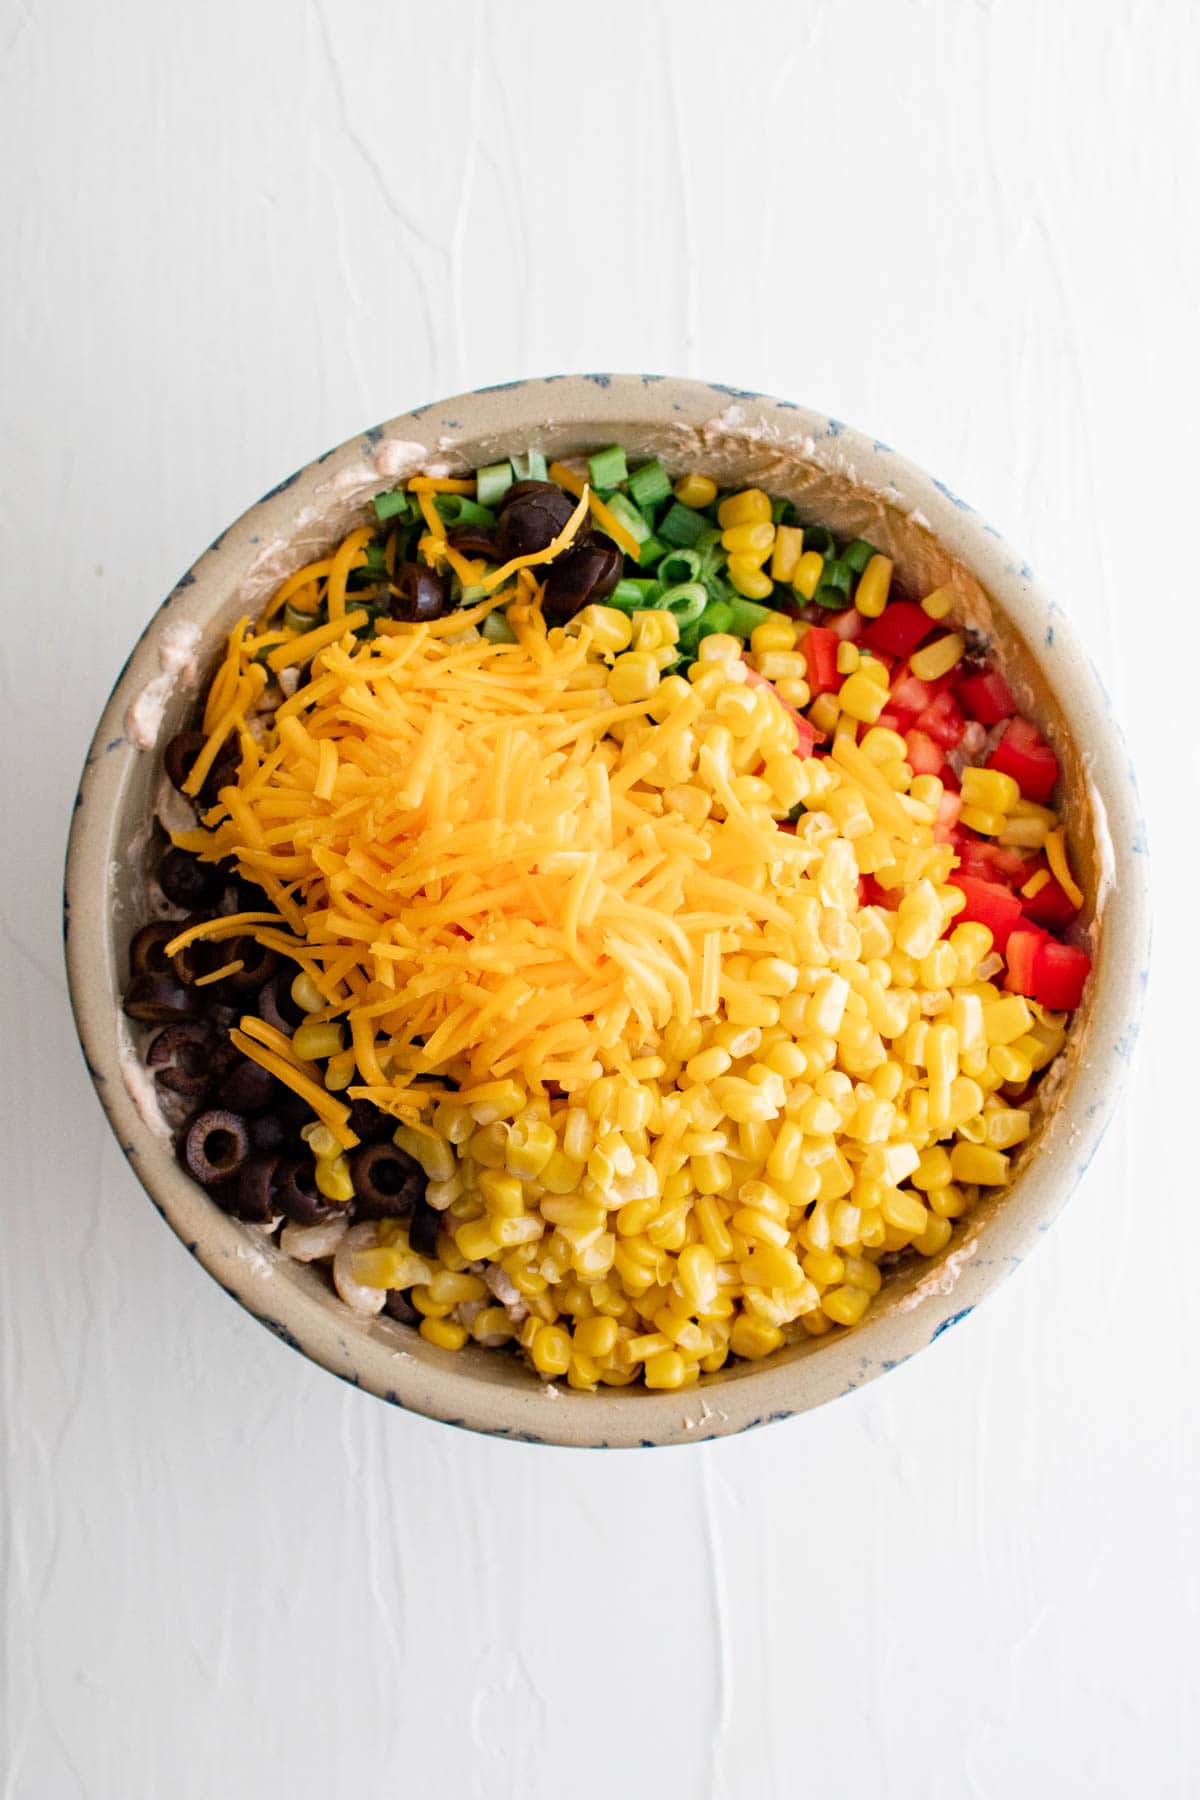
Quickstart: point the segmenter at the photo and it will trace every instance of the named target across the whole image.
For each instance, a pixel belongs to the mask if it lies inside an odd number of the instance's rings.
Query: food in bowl
[[[946,590],[916,594],[867,540],[842,540],[758,487],[722,490],[700,469],[669,473],[614,446],[547,468],[537,450],[454,477],[419,475],[384,493],[330,554],[290,574],[257,621],[236,624],[194,727],[166,746],[165,776],[195,815],[173,819],[147,922],[133,939],[125,1012],[145,1030],[144,1065],[176,1128],[183,1163],[221,1206],[328,1271],[341,1300],[360,1315],[387,1309],[445,1351],[473,1342],[524,1354],[539,1375],[575,1386],[683,1387],[735,1359],[759,1360],[789,1341],[853,1328],[901,1261],[940,1256],[981,1193],[1008,1183],[1091,967],[1071,931],[1082,903],[1054,800],[1059,762]]]

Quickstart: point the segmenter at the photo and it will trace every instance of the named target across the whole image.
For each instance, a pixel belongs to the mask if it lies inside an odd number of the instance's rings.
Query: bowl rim
[[[853,1390],[897,1366],[958,1322],[1019,1263],[1060,1211],[1086,1171],[1109,1123],[1136,1038],[1148,973],[1150,918],[1146,839],[1135,778],[1106,690],[1058,604],[1040,589],[1028,566],[964,500],[884,443],[817,411],[742,389],[670,376],[600,373],[529,378],[481,388],[412,410],[345,441],[270,490],[217,538],[180,579],[141,633],[114,684],[87,753],[68,836],[63,898],[63,934],[71,1004],[88,1072],[125,1157],[161,1216],[226,1292],[276,1335],[326,1369],[401,1408],[488,1435],[534,1443],[595,1447],[650,1447],[700,1442],[793,1416]],[[158,670],[164,632],[180,620],[212,613],[266,539],[294,534],[298,504],[374,469],[382,486],[388,445],[420,446],[426,462],[454,455],[454,443],[491,435],[528,443],[539,429],[561,425],[617,436],[621,426],[703,425],[719,419],[730,432],[758,433],[844,471],[923,520],[948,551],[972,571],[1024,638],[1085,754],[1092,793],[1112,843],[1121,904],[1106,907],[1101,945],[1100,982],[1090,1013],[1086,1071],[1075,1069],[1043,1143],[1007,1199],[985,1226],[986,1251],[946,1260],[915,1300],[795,1356],[742,1366],[679,1394],[604,1389],[588,1395],[531,1378],[481,1378],[467,1353],[446,1353],[414,1336],[412,1350],[368,1333],[349,1311],[277,1276],[269,1257],[249,1244],[245,1228],[219,1211],[178,1166],[168,1143],[144,1121],[121,1076],[117,1030],[119,981],[107,947],[109,868],[124,783],[141,752],[125,733],[128,708]]]

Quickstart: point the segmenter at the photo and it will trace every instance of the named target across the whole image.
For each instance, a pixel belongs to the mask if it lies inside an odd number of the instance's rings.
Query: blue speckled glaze
[[[672,376],[591,374],[518,380],[423,407],[372,428],[276,486],[178,582],[122,669],[89,753],[76,800],[62,922],[72,994],[88,1069],[125,1156],[161,1216],[219,1285],[284,1343],[390,1405],[514,1443],[619,1448],[701,1443],[785,1420],[895,1369],[967,1316],[1049,1228],[1094,1158],[1136,1039],[1148,975],[1147,842],[1133,776],[1105,689],[1057,604],[1036,592],[1031,570],[952,488],[912,467],[879,438],[862,436],[839,420],[735,386],[680,381]],[[1089,1092],[1071,1090],[1020,1180],[971,1237],[959,1227],[943,1262],[967,1247],[953,1278],[920,1291],[888,1286],[862,1328],[781,1352],[761,1365],[710,1378],[683,1394],[547,1392],[513,1362],[511,1378],[480,1380],[470,1366],[405,1332],[403,1359],[388,1346],[396,1341],[297,1279],[286,1263],[247,1253],[248,1229],[216,1209],[179,1169],[170,1144],[145,1127],[121,1080],[114,1035],[115,997],[94,946],[114,931],[108,903],[113,829],[138,752],[122,731],[129,700],[158,667],[158,635],[173,618],[210,622],[264,542],[284,534],[300,507],[319,505],[341,477],[359,475],[392,441],[425,443],[431,457],[455,437],[469,459],[474,442],[537,443],[539,432],[571,428],[578,444],[609,441],[619,428],[636,444],[639,425],[709,426],[736,437],[743,419],[800,458],[855,471],[855,479],[876,494],[900,495],[901,510],[920,510],[940,544],[971,571],[1029,644],[1074,733],[1089,752],[1091,773],[1108,815],[1120,879],[1120,908],[1106,916],[1097,975],[1101,984],[1086,1023]]]

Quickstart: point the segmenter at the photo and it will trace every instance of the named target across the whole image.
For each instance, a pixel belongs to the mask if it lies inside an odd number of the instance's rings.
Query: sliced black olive
[[[196,760],[207,739],[202,732],[189,731],[178,734],[170,740],[164,752],[164,767],[172,785],[182,792]],[[221,787],[229,784],[236,774],[241,755],[235,741],[230,738],[220,749],[197,797],[187,796],[207,807],[215,802]]]
[[[280,1162],[275,1173],[274,1200],[276,1207],[293,1222],[302,1225],[314,1224],[330,1217],[340,1208],[320,1193],[315,1181],[315,1165],[311,1156],[294,1156]]]
[[[224,979],[223,985],[236,992],[247,992],[259,988],[273,974],[279,963],[278,954],[247,934],[228,941],[221,947],[223,953],[217,966],[240,960],[244,964],[242,969]]]
[[[226,1182],[239,1173],[250,1154],[251,1144],[247,1122],[235,1112],[223,1108],[208,1110],[198,1115],[187,1128],[183,1143],[183,1161],[193,1176],[205,1186]]]
[[[448,541],[455,550],[468,557],[480,557],[490,561],[498,560],[496,542],[491,529],[477,524],[464,524],[452,528],[447,535]]]
[[[268,1222],[279,1209],[275,1193],[275,1180],[280,1158],[275,1154],[256,1154],[249,1157],[241,1169],[235,1188],[236,1198],[233,1204],[227,1208],[246,1221],[262,1224]]]
[[[437,1242],[442,1222],[442,1214],[430,1206],[422,1199],[415,1205],[409,1225],[409,1240],[411,1248],[418,1256],[433,1257],[437,1252]]]
[[[243,1114],[260,1112],[271,1102],[276,1086],[274,1079],[262,1066],[245,1057],[240,1057],[225,1076],[219,1090],[218,1097],[221,1105]]]
[[[406,1324],[420,1327],[421,1315],[412,1304],[407,1291],[396,1289],[388,1291],[384,1309],[390,1316]]]
[[[171,963],[165,955],[165,945],[183,929],[179,924],[167,921],[146,924],[135,935],[130,945],[129,957],[131,974],[136,976],[141,974],[170,975]]]
[[[350,1156],[350,1172],[355,1191],[355,1216],[359,1219],[397,1217],[407,1213],[419,1202],[424,1203],[426,1178],[421,1166],[392,1143],[374,1143],[359,1146]]]
[[[389,616],[399,621],[412,623],[427,622],[442,616],[448,609],[449,595],[445,579],[423,564],[412,562],[398,564],[393,575],[387,605]]]
[[[194,995],[171,974],[144,974],[133,977],[125,993],[123,1007],[127,1016],[143,1022],[166,1023],[194,1016],[198,1006]]]
[[[595,539],[577,548],[573,546],[550,565],[543,598],[543,606],[547,619],[556,623],[565,623],[587,604],[598,603],[612,593],[621,577],[624,557],[618,547],[605,539]]]
[[[255,1010],[262,1019],[287,1035],[291,1035],[304,1016],[303,1011],[291,997],[290,988],[293,977],[287,968],[280,970],[260,988],[255,1005]]]
[[[502,561],[545,549],[565,528],[577,504],[572,497],[553,483],[537,481],[519,481],[508,489],[501,502],[494,533],[497,554]],[[590,535],[589,522],[585,519],[573,541],[578,545]]]
[[[266,1152],[271,1151],[278,1152],[284,1148],[290,1135],[282,1120],[273,1112],[255,1113],[249,1120],[251,1140],[256,1151]]]
[[[350,1114],[347,1122],[349,1130],[364,1144],[378,1143],[391,1138],[396,1128],[396,1121],[371,1102],[363,1099],[358,1099],[350,1102]]]
[[[165,853],[158,874],[159,883],[165,896],[172,904],[192,909],[203,907],[216,896],[221,886],[221,877],[214,865],[206,865],[190,853],[177,847],[172,847]]]
[[[215,1084],[219,1073],[216,1039],[211,1027],[203,1021],[182,1021],[168,1025],[153,1038],[147,1050],[146,1061],[158,1084],[169,1091],[198,1100],[206,1097]]]

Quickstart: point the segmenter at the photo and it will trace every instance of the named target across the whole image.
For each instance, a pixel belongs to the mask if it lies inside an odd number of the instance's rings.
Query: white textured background
[[[611,1800],[612,1795],[1016,1800],[1200,1793],[1196,1262],[1197,754],[1196,553],[1200,16],[1191,0],[829,0],[458,4],[2,0],[0,234],[1,843],[4,847],[0,1332],[5,1426],[0,1791],[7,1800],[205,1800],[449,1794],[468,1800]],[[985,1309],[881,1384],[795,1423],[701,1449],[603,1456],[475,1441],[343,1389],[239,1314],[161,1225],[111,1143],[72,1040],[57,938],[59,867],[70,802],[92,724],[133,637],[177,575],[226,522],[279,477],[365,425],[447,392],[520,374],[580,368],[696,373],[814,404],[874,432],[951,482],[1017,543],[1082,628],[1125,718],[1149,813],[1158,902],[1156,976],[1140,1058],[1118,1122],[1060,1227]]]

